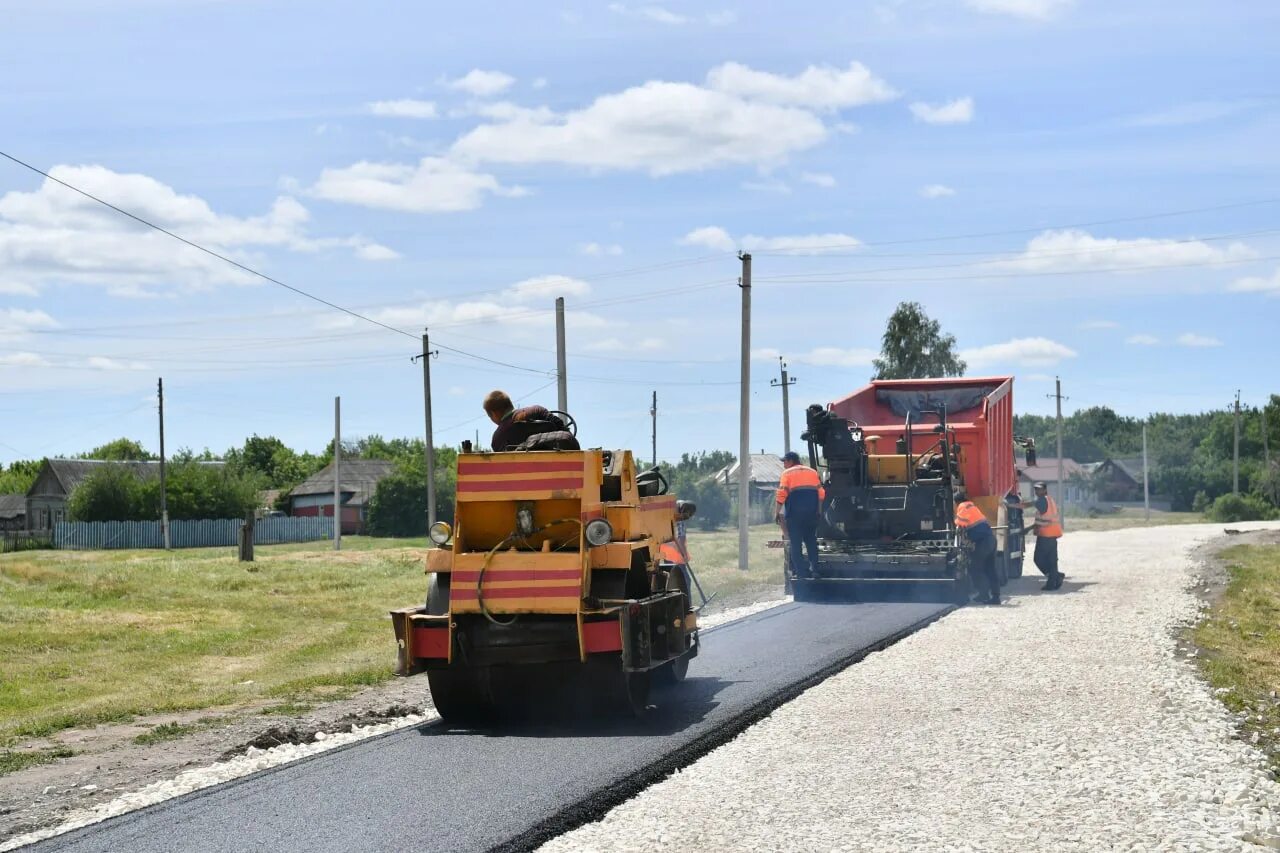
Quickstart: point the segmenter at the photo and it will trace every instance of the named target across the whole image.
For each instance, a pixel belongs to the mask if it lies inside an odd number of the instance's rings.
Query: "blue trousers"
[[[813,500],[799,501],[788,501],[786,507],[786,520],[789,539],[789,551],[790,563],[793,574],[803,576],[807,574],[816,575],[818,571],[818,545],[817,540],[818,508],[815,494]],[[808,550],[808,558],[805,557],[804,549]]]

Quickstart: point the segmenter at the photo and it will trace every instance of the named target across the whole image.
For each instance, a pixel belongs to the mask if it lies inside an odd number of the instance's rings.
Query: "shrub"
[[[1193,512],[1202,513],[1207,512],[1211,504],[1207,494],[1203,489],[1196,492],[1191,508]]]
[[[1214,501],[1207,514],[1210,519],[1217,522],[1233,522],[1263,520],[1270,520],[1277,517],[1277,510],[1259,496],[1226,494],[1220,496]]]

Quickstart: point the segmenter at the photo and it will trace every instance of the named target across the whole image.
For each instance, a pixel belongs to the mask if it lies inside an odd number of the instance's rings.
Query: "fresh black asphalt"
[[[914,603],[866,603],[862,604],[786,604],[703,633],[703,646],[683,684],[655,689],[648,714],[639,719],[590,723],[544,722],[473,731],[432,723],[383,735],[169,801],[27,847],[33,851],[134,851],[138,853],[186,851],[455,851],[528,848],[591,819],[710,750],[811,685],[947,612],[947,605]]]

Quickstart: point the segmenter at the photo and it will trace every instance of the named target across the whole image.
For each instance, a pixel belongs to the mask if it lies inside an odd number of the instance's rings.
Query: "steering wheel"
[[[553,410],[549,413],[559,418],[565,425],[566,430],[576,437],[577,433],[577,427],[576,420],[566,412]]]

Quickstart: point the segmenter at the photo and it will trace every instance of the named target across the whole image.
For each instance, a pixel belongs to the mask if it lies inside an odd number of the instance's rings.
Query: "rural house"
[[[1096,502],[1096,497],[1090,484],[1089,474],[1081,464],[1070,458],[1063,458],[1064,489],[1059,489],[1058,478],[1058,458],[1040,456],[1036,466],[1018,466],[1018,489],[1024,500],[1030,500],[1033,483],[1042,481],[1047,484],[1049,492],[1055,499],[1070,505],[1081,506],[1089,506]]]
[[[56,523],[68,520],[67,505],[73,492],[96,471],[105,466],[123,467],[142,480],[159,479],[160,463],[156,461],[128,461],[45,458],[35,481],[25,496],[27,530],[52,530]],[[221,462],[203,462],[199,464],[221,467],[225,464]]]
[[[22,494],[0,494],[0,531],[19,531],[25,529],[26,509],[26,497]]]
[[[762,453],[750,455],[750,467],[749,516],[751,523],[767,523],[773,520],[775,511],[776,495],[783,469],[783,464],[778,454]],[[715,481],[728,489],[731,502],[737,502],[739,465],[737,460],[713,474]]]
[[[1143,501],[1143,470],[1141,457],[1131,458],[1109,458],[1097,463],[1089,463],[1081,466],[1088,474],[1099,501],[1110,503],[1130,503]]]
[[[394,472],[395,464],[390,460],[342,460],[340,465],[341,529],[344,534],[363,534],[369,503],[379,481]],[[291,516],[317,516],[332,517],[334,513],[334,472],[332,463],[289,491]]]

